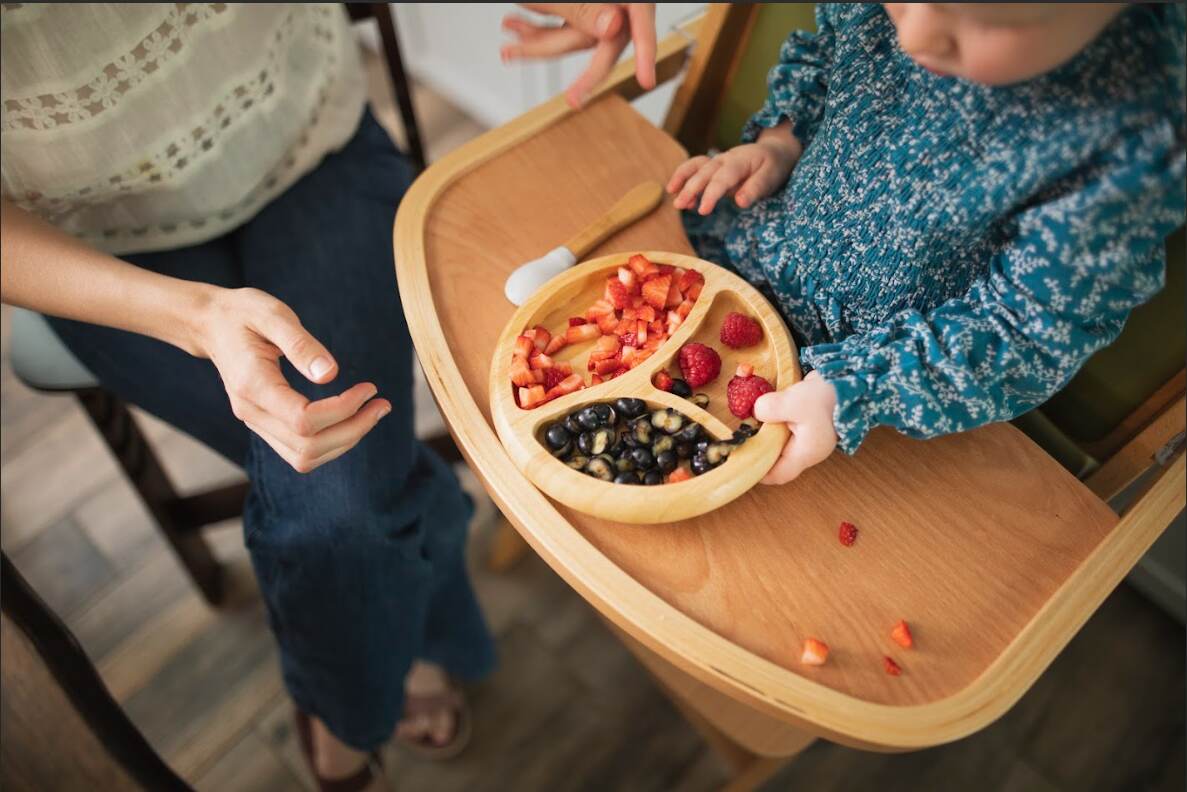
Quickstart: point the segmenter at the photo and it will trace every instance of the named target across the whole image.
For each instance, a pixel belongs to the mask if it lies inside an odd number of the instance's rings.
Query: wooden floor
[[[312,789],[297,747],[271,641],[245,556],[238,522],[212,531],[220,556],[232,564],[239,607],[218,613],[206,607],[175,562],[84,416],[70,398],[34,394],[15,380],[8,363],[6,310],[0,397],[0,539],[7,554],[78,636],[113,692],[161,754],[199,789],[222,792]],[[400,790],[707,790],[719,787],[726,772],[582,601],[536,557],[498,577],[477,564],[499,516],[482,496],[470,548],[476,588],[500,644],[500,670],[472,690],[476,731],[471,749],[461,759],[435,766],[388,749],[385,766]],[[819,742],[765,786],[770,790],[933,790],[1047,792],[1184,789],[1184,629],[1123,585],[1013,711],[989,729],[956,744],[911,754],[878,756]],[[190,491],[239,477],[238,471],[190,439],[148,418],[147,430],[180,488]],[[471,137],[479,127],[423,90],[417,97],[433,157]],[[418,425],[426,433],[439,419],[424,388],[418,394]]]

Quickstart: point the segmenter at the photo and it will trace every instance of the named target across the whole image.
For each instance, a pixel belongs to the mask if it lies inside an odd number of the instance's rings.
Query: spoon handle
[[[578,261],[582,260],[587,254],[608,237],[654,210],[662,200],[663,192],[662,186],[652,180],[640,184],[630,190],[603,215],[569,240],[564,246],[570,250]]]

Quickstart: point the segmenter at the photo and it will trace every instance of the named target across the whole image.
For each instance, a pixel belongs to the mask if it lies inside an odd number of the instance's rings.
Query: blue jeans
[[[322,719],[338,738],[359,750],[371,750],[389,738],[403,710],[403,679],[414,659],[426,659],[465,679],[484,675],[494,666],[494,647],[466,574],[463,551],[472,505],[447,465],[413,436],[412,349],[398,294],[393,262],[392,229],[395,210],[414,174],[368,111],[353,139],[238,229],[211,241],[182,249],[124,256],[126,260],[159,273],[223,286],[260,288],[287,303],[339,362],[340,373],[331,385],[313,385],[285,364],[289,383],[311,400],[330,396],[363,379],[373,382],[394,408],[352,451],[308,474],[299,474],[233,416],[215,366],[156,340],[122,331],[54,319],[54,330],[107,388],[205,443],[246,470],[252,484],[244,515],[245,538],[279,647],[285,683],[297,706]]]

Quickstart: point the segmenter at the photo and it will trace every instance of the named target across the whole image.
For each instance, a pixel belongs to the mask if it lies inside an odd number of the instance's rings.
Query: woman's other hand
[[[517,41],[502,48],[501,55],[504,62],[525,59],[548,59],[579,50],[594,49],[587,69],[564,92],[570,107],[580,108],[597,85],[607,77],[628,43],[634,43],[636,79],[643,88],[649,90],[656,85],[655,63],[656,54],[655,3],[609,4],[560,3],[552,4],[521,3],[521,7],[540,14],[558,17],[563,21],[560,26],[540,25],[518,15],[508,15],[503,20],[502,27],[516,36]]]
[[[279,360],[283,355],[302,376],[320,385],[334,380],[339,366],[327,349],[304,328],[295,313],[282,302],[260,290],[247,288],[212,290],[201,314],[195,352],[212,360],[223,381],[235,416],[263,439],[298,472],[307,473],[349,451],[392,409],[389,401],[376,397],[377,389],[372,383],[359,383],[334,396],[312,402],[291,387],[280,368]]]

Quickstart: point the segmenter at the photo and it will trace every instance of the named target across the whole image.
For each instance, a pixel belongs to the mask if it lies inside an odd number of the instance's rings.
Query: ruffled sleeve
[[[779,61],[770,71],[767,79],[768,95],[763,107],[747,122],[742,131],[742,142],[753,142],[763,129],[774,127],[786,120],[791,120],[793,133],[803,146],[807,146],[819,125],[824,112],[828,83],[828,73],[834,53],[835,29],[831,4],[820,3],[815,10],[817,31],[794,31],[781,47]]]
[[[1008,238],[967,292],[927,313],[906,309],[868,332],[804,349],[802,359],[836,387],[837,399],[834,421],[842,450],[853,454],[872,427],[886,424],[913,438],[938,436],[1012,418],[1036,406],[1058,391],[1094,352],[1117,338],[1131,309],[1152,297],[1165,284],[1164,239],[1183,222],[1186,208],[1184,137],[1177,120],[1131,133],[1093,165],[1061,180],[1011,221]]]

